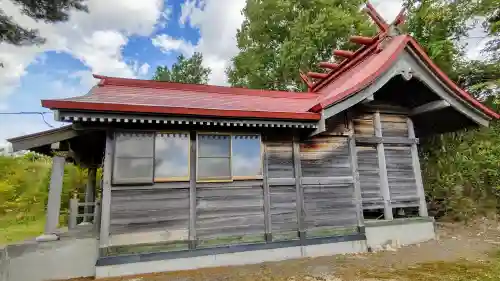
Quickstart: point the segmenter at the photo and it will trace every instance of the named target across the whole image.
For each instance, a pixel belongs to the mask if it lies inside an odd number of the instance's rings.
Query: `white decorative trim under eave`
[[[305,122],[283,121],[255,120],[216,119],[209,119],[170,117],[146,116],[122,116],[115,114],[101,114],[89,113],[67,112],[61,111],[59,115],[59,121],[68,122],[81,122],[104,123],[137,123],[181,125],[199,125],[214,126],[237,127],[247,127],[288,128],[295,128],[314,129],[318,128],[320,122]]]

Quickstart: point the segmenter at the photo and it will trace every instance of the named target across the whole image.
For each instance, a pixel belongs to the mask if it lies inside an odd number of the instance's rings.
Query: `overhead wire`
[[[44,112],[26,111],[22,111],[20,112],[0,112],[0,115],[40,115],[44,123],[51,128],[55,128],[56,127],[49,123],[48,123],[44,116],[46,114],[52,114],[52,112]]]

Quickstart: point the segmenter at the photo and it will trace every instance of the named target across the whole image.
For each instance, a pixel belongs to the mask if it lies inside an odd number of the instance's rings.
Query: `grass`
[[[35,237],[43,233],[45,220],[43,217],[39,219],[35,220],[26,220],[20,222],[14,219],[11,219],[7,217],[0,218],[0,229],[3,229],[0,232],[0,245],[8,244],[21,241]]]
[[[382,280],[420,281],[434,281],[438,280],[443,281],[500,281],[500,250],[490,255],[493,257],[489,260],[472,261],[464,260],[460,260],[453,262],[430,262],[417,264],[403,269],[381,268],[376,269],[372,268],[364,268],[342,280],[360,280],[367,279],[384,281]]]

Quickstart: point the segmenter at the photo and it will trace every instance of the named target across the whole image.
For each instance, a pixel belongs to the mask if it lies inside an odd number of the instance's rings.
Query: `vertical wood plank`
[[[271,217],[270,194],[270,190],[268,180],[268,155],[266,146],[264,143],[263,148],[263,178],[264,200],[264,217],[266,242],[271,242],[272,240],[271,221]]]
[[[384,218],[387,220],[393,220],[392,208],[390,202],[390,193],[387,172],[384,144],[380,142],[377,146],[377,153],[379,168],[380,181],[380,185],[381,193],[384,199]],[[376,111],[374,114],[374,128],[376,137],[382,137],[382,125],[381,121],[380,112]]]
[[[360,183],[360,178],[358,168],[358,164],[356,147],[354,135],[354,123],[351,117],[352,116],[348,116],[349,120],[348,124],[349,130],[349,155],[354,183],[354,199],[355,201],[357,218],[359,227],[364,227],[364,220],[362,206],[362,195]]]
[[[100,248],[103,248],[109,246],[109,231],[110,227],[111,193],[111,183],[113,159],[114,134],[111,132],[107,132],[106,138],[105,153],[103,168],[102,194],[101,209],[100,241]]]
[[[95,195],[96,177],[96,173],[97,169],[94,167],[90,167],[92,168],[88,168],[88,175],[85,193],[85,203],[90,203],[95,201]],[[86,205],[84,208],[84,214],[88,214],[91,213],[92,206]],[[83,222],[89,222],[91,221],[91,217],[89,216],[84,216],[83,218]]]
[[[427,206],[425,198],[425,192],[422,177],[420,164],[417,144],[411,144],[411,150],[412,162],[413,170],[416,182],[417,192],[419,199],[419,215],[422,217],[427,217],[428,213]],[[414,125],[411,119],[408,116],[407,120],[408,132],[408,137],[413,140],[415,137]]]
[[[294,168],[294,172],[296,188],[296,203],[297,219],[299,231],[299,236],[301,239],[305,239],[304,218],[303,209],[303,204],[304,200],[303,195],[301,183],[302,171],[301,173],[300,150],[300,145],[298,136],[294,134],[293,143],[293,150]]]
[[[191,132],[190,135],[190,174],[189,197],[190,212],[189,219],[189,232],[190,248],[195,248],[196,242],[196,206],[197,202],[196,197],[196,172],[197,164],[196,166],[197,161],[196,156],[197,158],[197,145],[196,132]]]

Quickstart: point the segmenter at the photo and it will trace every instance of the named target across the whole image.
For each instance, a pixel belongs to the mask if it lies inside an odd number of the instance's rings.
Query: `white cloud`
[[[241,12],[245,5],[245,0],[207,0],[203,1],[187,0],[181,6],[181,15],[179,19],[179,23],[182,27],[187,24],[191,27],[199,29],[200,34],[200,38],[198,42],[195,46],[185,40],[173,38],[171,36],[164,34],[159,35],[153,39],[153,44],[165,52],[178,51],[186,55],[190,55],[195,51],[201,52],[204,58],[203,65],[210,68],[212,72],[209,77],[210,84],[223,85],[227,84],[227,78],[225,74],[225,70],[229,64],[232,57],[238,53],[238,49],[236,45],[236,31],[241,25],[244,18]]]
[[[150,65],[147,63],[145,63],[141,65],[138,70],[139,75],[143,76],[148,74],[149,68],[150,70]]]
[[[185,41],[181,39],[176,39],[166,34],[161,34],[152,39],[152,44],[160,49],[162,52],[167,53],[175,51],[181,52],[184,55],[189,57],[194,53],[195,47],[189,42]]]
[[[41,22],[37,22],[27,16],[21,14],[18,7],[9,0],[2,2],[2,9],[17,22],[25,27],[38,29],[41,36],[47,39],[46,44],[40,46],[16,47],[4,43],[0,44],[0,61],[4,63],[4,68],[0,68],[0,98],[10,94],[19,84],[20,77],[27,74],[25,70],[35,59],[40,54],[47,51],[54,51],[65,52],[78,59],[93,72],[101,74],[128,77],[132,77],[137,74],[124,60],[121,54],[121,50],[127,43],[127,37],[131,35],[147,36],[152,33],[162,20],[168,19],[170,8],[164,9],[164,2],[160,0],[143,0],[139,1],[133,0],[88,0],[89,13],[79,12],[73,12],[68,22],[53,24],[48,24]]]
[[[210,84],[223,85],[227,84],[227,78],[225,72],[230,63],[230,59],[239,52],[236,43],[236,31],[241,25],[244,18],[241,12],[245,5],[245,0],[186,0],[181,6],[181,14],[179,20],[181,26],[189,25],[191,27],[199,29],[200,33],[200,39],[195,46],[184,40],[172,37],[168,35],[164,34],[159,35],[152,40],[153,44],[158,47],[164,52],[178,51],[188,56],[195,51],[201,52],[204,57],[203,65],[211,68],[212,72],[209,78]],[[392,21],[402,8],[402,4],[401,0],[376,0],[372,2],[377,9],[388,22]]]

